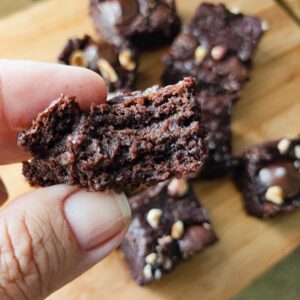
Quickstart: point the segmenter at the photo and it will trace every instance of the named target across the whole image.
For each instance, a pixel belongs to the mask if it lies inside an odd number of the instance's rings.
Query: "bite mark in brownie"
[[[293,139],[283,139],[252,146],[242,155],[239,167],[235,170],[235,180],[243,195],[247,212],[252,215],[262,218],[267,218],[272,217],[280,213],[286,213],[291,212],[300,207],[300,137]]]
[[[174,41],[169,52],[164,58],[165,70],[162,76],[162,81],[167,84],[176,82],[186,75],[196,77],[198,83],[214,84],[219,86],[228,91],[238,91],[248,79],[251,66],[251,59],[263,34],[263,22],[255,17],[244,15],[240,13],[236,14],[231,13],[223,4],[216,5],[205,3],[199,6],[194,17],[190,23]]]
[[[90,36],[86,35],[82,38],[69,39],[58,59],[62,63],[75,66],[84,67],[96,72],[102,76],[106,83],[110,92],[133,89],[137,74],[137,65],[138,65],[136,52],[134,48],[127,42],[122,43],[122,45],[118,46],[103,42],[97,44]]]
[[[121,247],[133,278],[140,285],[145,285],[155,280],[160,280],[163,275],[172,271],[179,262],[190,258],[217,240],[216,236],[212,228],[210,220],[206,209],[199,204],[195,195],[192,190],[190,183],[183,179],[174,179],[171,181],[158,184],[129,199],[129,202],[132,209],[133,219],[125,238],[122,243]]]
[[[181,22],[176,12],[175,0],[125,0],[90,0],[90,13],[93,19],[97,31],[102,38],[116,45],[120,45],[125,41],[130,41],[136,46],[140,48],[153,48],[169,42],[176,36],[180,29]]]
[[[19,134],[18,144],[33,155],[33,159],[23,163],[23,173],[31,185],[46,186],[61,183],[65,183],[82,187],[92,191],[102,191],[108,189],[129,192],[141,184],[152,185],[173,177],[180,177],[196,171],[202,166],[205,155],[205,148],[203,144],[204,133],[200,119],[200,108],[195,97],[194,80],[190,78],[187,78],[175,85],[162,88],[155,86],[144,91],[138,91],[121,95],[101,105],[92,105],[89,111],[82,111],[73,98],[64,96],[39,115],[29,129]]]

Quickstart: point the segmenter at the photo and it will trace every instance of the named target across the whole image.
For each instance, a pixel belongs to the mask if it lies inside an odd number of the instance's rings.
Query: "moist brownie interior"
[[[23,173],[32,185],[46,186],[61,183],[76,185],[94,191],[99,191],[111,188],[120,191],[130,191],[142,184],[151,185],[168,179],[173,176],[180,177],[198,170],[202,166],[205,152],[203,144],[204,133],[200,120],[200,108],[195,97],[194,82],[191,78],[187,78],[175,85],[162,88],[155,86],[142,92],[126,93],[111,100],[107,104],[91,106],[90,111],[82,111],[78,105],[72,97],[63,97],[51,105],[47,110],[40,114],[29,129],[19,134],[19,144],[32,154],[34,158],[23,165]]]

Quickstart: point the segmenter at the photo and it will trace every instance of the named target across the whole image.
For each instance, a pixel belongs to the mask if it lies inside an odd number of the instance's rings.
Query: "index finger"
[[[10,163],[26,159],[26,154],[17,146],[16,142],[18,131],[22,130],[30,126],[32,120],[36,118],[37,114],[42,111],[54,100],[58,98],[62,93],[68,95],[75,95],[78,102],[83,109],[87,109],[91,103],[103,103],[106,99],[106,89],[105,84],[101,77],[95,73],[86,69],[55,64],[51,64],[25,61],[18,61],[0,60],[0,164],[6,163]]]

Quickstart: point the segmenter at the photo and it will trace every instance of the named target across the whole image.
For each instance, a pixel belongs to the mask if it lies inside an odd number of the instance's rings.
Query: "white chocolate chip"
[[[146,264],[143,270],[143,273],[146,279],[150,279],[149,280],[153,278],[152,269],[152,268],[150,264]]]
[[[84,55],[82,51],[78,50],[77,50],[73,52],[70,58],[70,65],[74,66],[83,67],[87,67],[87,62]]]
[[[199,45],[196,49],[195,51],[195,55],[196,61],[197,63],[201,63],[203,61],[207,54],[207,50],[203,45]]]
[[[297,160],[293,162],[293,164],[295,167],[296,168],[300,171],[300,160]]]
[[[184,179],[177,179],[175,178],[171,180],[171,181],[168,185],[168,193],[172,196],[181,197],[185,195],[188,191],[189,186],[188,185],[187,181]]]
[[[175,239],[180,239],[182,236],[184,232],[184,226],[183,222],[179,220],[180,221],[176,221],[172,226],[171,231],[171,236]]]
[[[162,264],[163,263],[163,259],[164,259],[162,255],[160,254],[157,255],[156,263],[158,264]]]
[[[291,144],[291,141],[289,139],[283,138],[285,139],[280,140],[277,146],[278,150],[279,150],[280,154],[286,154],[288,151]]]
[[[126,50],[122,50],[119,55],[119,61],[122,66],[127,70],[129,71],[133,71],[136,67],[136,63],[133,61],[132,56],[132,52],[128,49],[124,49]]]
[[[271,28],[270,27],[269,23],[265,20],[263,20],[261,26],[261,27],[263,31],[267,31]]]
[[[269,187],[265,195],[266,199],[271,202],[278,205],[282,205],[284,201],[283,191],[281,187],[279,186],[272,186],[270,187]]]
[[[296,145],[294,149],[295,155],[297,159],[300,159],[300,145]]]
[[[211,51],[211,55],[214,60],[221,60],[224,56],[226,54],[227,48],[222,45],[218,45],[214,47],[213,47]]]
[[[169,235],[168,236],[164,236],[164,237],[158,239],[158,244],[160,245],[164,245],[172,242],[173,238]]]
[[[205,222],[202,224],[203,228],[204,228],[208,230],[212,229],[211,228],[211,224],[206,222]]]
[[[160,269],[156,269],[154,273],[154,276],[155,280],[160,280],[162,276],[162,273]]]
[[[229,8],[229,11],[234,14],[239,14],[240,12],[240,8],[237,6],[233,6]]]
[[[158,257],[158,254],[156,253],[151,253],[147,255],[145,259],[145,262],[150,265],[154,265],[157,261]]]
[[[161,209],[153,208],[148,212],[147,217],[146,216],[147,221],[152,228],[157,228],[160,222],[161,217],[162,215],[162,211]]]
[[[110,82],[114,83],[115,82],[118,80],[118,77],[114,69],[108,61],[102,58],[101,58],[97,60],[97,65],[103,77]]]

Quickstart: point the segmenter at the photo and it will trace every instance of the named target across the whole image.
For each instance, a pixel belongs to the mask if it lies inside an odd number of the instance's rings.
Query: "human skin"
[[[66,185],[57,185],[52,187],[42,188],[23,195],[9,202],[0,212],[0,299],[31,299],[43,299],[56,290],[75,278],[101,260],[119,245],[126,232],[130,219],[130,211],[125,194],[117,194],[112,191],[101,193],[91,193]],[[18,131],[28,127],[39,112],[43,110],[62,93],[69,95],[76,95],[77,100],[82,108],[88,108],[91,103],[102,103],[106,101],[106,90],[103,80],[97,74],[85,69],[54,64],[49,64],[25,61],[18,61],[0,60],[0,164],[9,164],[27,159],[28,155],[18,148],[16,142]],[[4,185],[0,184],[0,205],[7,199],[7,193]]]

